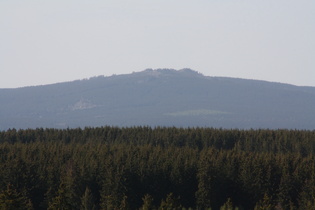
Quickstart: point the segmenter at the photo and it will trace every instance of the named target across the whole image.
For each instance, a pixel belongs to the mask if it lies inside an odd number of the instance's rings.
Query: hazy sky
[[[0,0],[0,88],[4,88],[46,84],[87,78],[99,75],[125,74],[150,68],[190,68],[209,76],[224,76],[264,80],[303,85],[315,86],[315,0],[163,0],[154,1],[142,0],[26,0]]]

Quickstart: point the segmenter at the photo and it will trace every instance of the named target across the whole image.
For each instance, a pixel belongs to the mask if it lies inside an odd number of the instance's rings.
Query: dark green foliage
[[[61,173],[60,182],[60,184],[56,193],[56,195],[49,204],[49,209],[79,209],[80,205],[80,197],[79,195],[81,194],[79,186],[80,182],[77,177],[78,177],[78,171],[76,167],[72,161],[68,161],[67,163],[66,161],[65,167]]]
[[[265,194],[262,200],[257,203],[255,207],[255,210],[271,210],[275,208],[275,207],[272,202],[271,198],[266,194]]]
[[[151,210],[156,208],[153,206],[153,200],[152,196],[151,196],[147,194],[142,198],[143,203],[142,208],[141,206],[140,210]]]
[[[164,210],[178,210],[182,209],[181,204],[180,206],[179,198],[177,198],[172,194],[174,193],[169,193],[166,198],[165,201],[163,199],[159,208],[159,209]]]
[[[94,210],[96,209],[95,204],[95,200],[90,189],[87,186],[86,189],[84,193],[81,198],[81,203],[80,210]]]
[[[314,209],[315,201],[315,131],[281,130],[226,130],[207,128],[165,128],[135,127],[131,128],[101,127],[95,128],[57,130],[59,129],[11,130],[0,133],[0,209],[141,209],[180,209],[184,208],[215,209]]]
[[[230,198],[227,198],[229,199],[225,202],[227,203],[222,204],[224,205],[220,207],[220,210],[238,210],[238,208],[233,207],[233,204]]]
[[[3,189],[0,195],[0,209],[7,210],[29,210],[33,209],[32,203],[30,201],[25,195],[16,191],[11,184],[7,184],[6,189]]]

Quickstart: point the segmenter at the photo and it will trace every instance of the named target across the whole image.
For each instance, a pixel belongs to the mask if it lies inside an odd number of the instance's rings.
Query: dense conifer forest
[[[81,129],[34,129],[18,130],[12,129],[0,132],[0,209],[141,209],[283,209],[315,209],[315,131],[301,130],[231,130],[208,128],[197,128],[133,127],[127,128],[109,127],[87,128]]]

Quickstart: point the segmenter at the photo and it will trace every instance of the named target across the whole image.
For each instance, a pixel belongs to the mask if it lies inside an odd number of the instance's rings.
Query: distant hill
[[[244,129],[257,128],[315,129],[315,87],[301,87],[292,85],[253,80],[218,77],[209,77],[189,69],[176,70],[168,69],[160,69],[156,70],[148,69],[141,72],[107,77],[101,76],[83,80],[49,85],[9,89],[0,89],[0,130],[5,130],[11,128],[32,128],[41,127],[58,128],[113,125],[114,126],[152,126],[201,127],[235,128]]]

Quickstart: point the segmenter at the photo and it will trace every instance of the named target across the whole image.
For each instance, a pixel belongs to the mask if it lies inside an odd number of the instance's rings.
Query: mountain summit
[[[315,129],[315,87],[301,87],[292,85],[253,80],[218,77],[208,77],[190,69],[175,70],[171,69],[148,69],[141,72],[122,75],[115,75],[107,77],[101,76],[77,81],[40,86],[11,89],[0,89],[0,130],[11,128],[28,128],[45,127],[60,128],[110,125],[115,126],[162,126],[193,127],[200,126],[204,127],[235,128],[243,129],[260,128]]]

